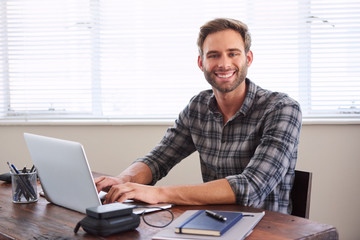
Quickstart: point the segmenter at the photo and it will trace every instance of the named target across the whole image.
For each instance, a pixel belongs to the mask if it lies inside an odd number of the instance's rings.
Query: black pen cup
[[[35,172],[30,172],[26,173],[21,173],[17,174],[15,173],[11,173],[12,183],[12,199],[13,203],[29,203],[36,202],[38,199],[37,186],[37,173]]]

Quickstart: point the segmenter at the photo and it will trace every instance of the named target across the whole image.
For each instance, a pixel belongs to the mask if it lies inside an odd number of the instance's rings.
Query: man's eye
[[[229,55],[230,57],[234,57],[240,54],[237,53],[230,53]]]
[[[216,55],[208,55],[208,58],[216,58],[218,56]]]

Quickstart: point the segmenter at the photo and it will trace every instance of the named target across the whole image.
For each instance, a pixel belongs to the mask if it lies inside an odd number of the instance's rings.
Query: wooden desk
[[[81,228],[77,234],[74,234],[73,230],[76,225],[85,215],[80,213],[57,206],[47,202],[44,198],[40,197],[38,203],[22,204],[14,204],[11,200],[11,184],[7,184],[0,181],[0,239],[95,239],[105,239],[100,237],[89,235]],[[316,223],[306,219],[269,211],[266,211],[265,215],[255,228],[253,232],[246,240],[265,239],[327,239],[338,239],[338,234],[335,228],[328,225]],[[157,232],[161,229],[148,226],[141,220],[140,226],[136,229],[107,237],[106,239],[136,239],[149,240]],[[176,206],[171,208],[176,218],[186,210],[203,209],[230,210],[237,211],[258,212],[262,210],[234,205],[212,205],[207,207],[191,206]],[[169,213],[165,212],[150,213],[146,215],[148,222],[156,224],[164,224],[168,222],[170,218]]]

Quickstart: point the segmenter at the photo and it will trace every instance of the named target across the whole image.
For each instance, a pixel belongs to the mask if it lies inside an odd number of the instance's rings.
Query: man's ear
[[[246,58],[247,56],[247,66],[250,67],[253,61],[253,53],[250,49],[247,53]]]
[[[199,54],[198,59],[198,66],[203,72],[203,64],[201,56]]]

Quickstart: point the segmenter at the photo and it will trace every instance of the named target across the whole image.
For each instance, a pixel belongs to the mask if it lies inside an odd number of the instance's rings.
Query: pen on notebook
[[[209,210],[205,210],[206,214],[211,217],[221,221],[226,221],[227,219],[227,218],[219,214]]]

